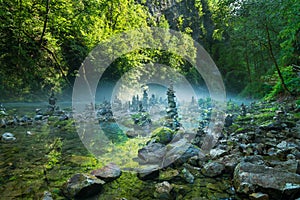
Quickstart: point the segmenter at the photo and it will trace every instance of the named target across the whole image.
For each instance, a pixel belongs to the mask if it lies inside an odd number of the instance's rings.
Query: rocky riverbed
[[[62,118],[67,112],[34,120],[30,123],[14,125],[7,125],[1,129],[1,134],[10,133],[14,136],[6,134],[2,139],[0,146],[0,167],[1,172],[0,185],[1,198],[6,199],[90,199],[178,199],[214,199],[218,200],[233,199],[300,199],[300,119],[299,106],[294,100],[287,103],[281,102],[258,102],[242,106],[229,102],[227,104],[225,125],[214,147],[205,152],[202,147],[206,132],[205,118],[209,113],[208,105],[195,109],[190,105],[186,107],[179,107],[179,111],[187,110],[182,117],[190,118],[191,123],[197,123],[197,127],[184,130],[195,136],[191,140],[180,135],[181,128],[175,133],[164,128],[163,134],[157,130],[146,138],[140,136],[127,138],[123,143],[134,145],[135,162],[143,166],[137,170],[129,171],[119,163],[107,163],[88,152],[82,143],[76,131],[76,124],[72,118]],[[194,117],[198,113],[202,115],[200,124]],[[1,116],[1,119],[14,115],[13,111],[7,111],[8,116]],[[167,164],[159,164],[159,160],[172,160]],[[5,140],[6,136],[16,138],[9,140]],[[141,141],[138,145],[132,141]],[[170,145],[170,139],[175,141]]]

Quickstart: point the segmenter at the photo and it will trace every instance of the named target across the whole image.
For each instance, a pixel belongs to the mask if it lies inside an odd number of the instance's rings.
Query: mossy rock
[[[174,131],[169,128],[165,127],[160,127],[156,129],[151,133],[151,138],[154,138],[156,143],[157,142],[163,144],[167,144],[172,140],[175,133]]]
[[[81,156],[77,155],[73,155],[67,159],[67,162],[71,163],[76,166],[87,167],[93,167],[97,165],[97,159],[92,157]]]

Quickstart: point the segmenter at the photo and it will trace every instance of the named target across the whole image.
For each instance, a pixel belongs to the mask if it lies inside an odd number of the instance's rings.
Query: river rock
[[[130,130],[126,131],[126,136],[129,138],[134,138],[139,136],[138,132],[133,130]]]
[[[102,180],[106,181],[106,182],[114,180],[120,177],[121,175],[121,171],[119,167],[115,163],[111,163],[106,166],[100,169],[94,170],[90,173],[93,175]]]
[[[286,141],[284,141],[280,142],[277,146],[277,148],[281,149],[285,149],[287,146],[288,145]]]
[[[163,181],[167,181],[176,179],[180,179],[179,172],[177,169],[170,168],[166,168],[168,169],[160,170],[159,176],[159,180]]]
[[[183,176],[183,178],[184,178],[186,182],[191,184],[194,183],[194,177],[190,172],[190,171],[185,168],[183,168],[183,170],[181,172]]]
[[[51,192],[47,191],[44,191],[44,193],[42,199],[43,200],[53,200],[53,198]]]
[[[163,158],[166,152],[166,150],[165,145],[164,145],[160,143],[150,143],[141,149],[138,150],[138,160],[139,164],[158,164],[163,162]]]
[[[224,156],[226,153],[226,151],[221,149],[211,149],[210,151],[210,155],[212,159],[216,159],[216,158]]]
[[[279,169],[266,166],[267,165],[242,161],[242,162],[237,165],[234,172],[234,186],[237,192],[240,193],[249,194],[262,191],[263,193],[267,193],[271,198],[278,199],[292,199],[296,197],[299,197],[300,193],[300,175],[294,173],[288,172],[284,169],[279,168]]]
[[[210,162],[205,165],[204,166],[202,170],[201,170],[203,174],[204,175],[208,177],[214,177],[222,174],[225,168],[225,167],[222,163],[213,161],[214,162]]]
[[[144,180],[153,180],[158,178],[160,173],[159,172],[159,166],[157,165],[146,165],[142,167],[143,168],[136,170],[138,171],[137,176],[139,179]]]
[[[11,141],[15,141],[16,139],[12,133],[7,132],[3,134],[2,133],[1,140],[4,141],[8,142]]]
[[[7,125],[6,121],[4,119],[0,119],[0,128],[5,128]]]
[[[250,200],[269,200],[269,196],[266,194],[260,192],[258,193],[253,193],[249,195]]]
[[[195,157],[202,158],[205,156],[204,155],[198,147],[189,143],[185,138],[184,138],[174,142],[173,142],[167,145],[166,147],[167,151],[165,157],[165,163],[171,164],[171,163],[175,162],[179,165],[184,163],[188,161],[190,158]]]
[[[219,159],[218,160],[219,162],[223,164],[225,168],[224,173],[225,173],[233,175],[234,171],[235,168],[240,161],[241,160],[241,156],[240,153],[235,153],[237,154],[233,154],[222,157]]]
[[[161,200],[165,199],[167,200],[171,198],[171,194],[170,193],[173,188],[173,187],[169,182],[165,181],[161,182],[163,183],[159,183],[155,185],[156,191],[155,189],[154,197],[157,199],[161,199]]]
[[[37,120],[42,120],[44,116],[42,114],[38,114],[34,116],[34,120],[39,121]]]
[[[103,184],[105,184],[105,182],[92,175],[86,174],[76,174],[68,180],[63,186],[62,191],[65,196],[70,199],[81,199],[89,197],[95,195],[101,191],[102,189]]]
[[[174,131],[172,129],[165,127],[160,127],[156,129],[151,133],[151,138],[155,139],[155,143],[156,142],[164,144],[168,144],[173,139]]]

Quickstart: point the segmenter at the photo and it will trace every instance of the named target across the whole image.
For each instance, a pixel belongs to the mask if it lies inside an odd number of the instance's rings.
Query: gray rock
[[[43,119],[43,115],[42,114],[38,114],[34,116],[34,120],[42,120]]]
[[[287,147],[288,143],[285,141],[280,142],[277,146],[277,148],[284,149]]]
[[[190,184],[194,183],[194,176],[185,168],[184,167],[182,171],[181,171],[184,178],[186,182],[190,183]]]
[[[160,170],[159,176],[159,180],[164,181],[168,181],[176,179],[181,179],[181,177],[179,175],[179,171],[176,169],[170,168],[168,168],[164,170]]]
[[[166,150],[165,145],[164,145],[160,143],[149,143],[149,144],[141,149],[138,150],[138,160],[139,164],[160,164],[163,162],[163,158],[166,152]]]
[[[234,172],[234,170],[237,165],[240,161],[241,159],[241,155],[239,154],[230,154],[232,155],[228,155],[223,157],[217,160],[225,166],[225,168],[224,173],[231,174],[235,173]]]
[[[138,176],[139,179],[144,180],[153,180],[159,177],[159,166],[157,165],[146,165],[146,166],[142,168],[137,170],[138,172],[137,176]]]
[[[177,164],[182,164],[186,162],[191,158],[195,156],[196,156],[199,158],[204,157],[203,153],[201,151],[197,146],[193,145],[190,144],[187,140],[183,138],[175,142],[171,143],[166,146],[167,152],[165,156],[165,162],[169,164],[170,164],[176,161]]]
[[[258,192],[260,193],[253,193],[249,195],[250,199],[251,200],[269,200],[269,196],[266,194],[262,193]]]
[[[263,164],[259,164],[248,162],[241,162],[236,166],[234,174],[234,187],[238,193],[250,194],[262,190],[266,193],[272,198],[277,199],[292,199],[300,195],[300,175],[294,173],[288,172],[282,169],[276,169],[271,167],[267,167],[267,166]]]
[[[106,166],[100,169],[94,170],[90,173],[93,175],[102,180],[106,181],[111,181],[116,179],[120,177],[121,176],[121,172],[120,167],[113,163],[111,163]]]
[[[44,191],[43,197],[42,200],[53,200],[51,192],[47,191]]]
[[[219,149],[214,149],[210,150],[210,155],[212,159],[215,159],[219,157],[224,156],[227,152],[225,150]]]
[[[204,175],[210,177],[214,177],[222,174],[225,168],[225,167],[222,163],[213,161],[213,162],[208,163],[205,165],[204,166],[202,170],[201,170],[203,174]]]
[[[173,187],[169,182],[165,181],[164,182],[156,184],[155,186],[156,190],[155,189],[154,197],[157,199],[166,199],[166,200],[171,198],[171,194],[170,193],[173,188]]]
[[[76,174],[68,180],[63,186],[62,191],[65,196],[70,199],[81,199],[89,197],[95,195],[101,191],[102,189],[103,184],[105,184],[105,182],[92,175],[86,174]]]
[[[139,135],[137,131],[134,131],[130,130],[126,132],[126,136],[129,138],[134,138],[139,136],[137,135]]]
[[[7,141],[5,142],[11,141],[15,141],[16,140],[16,136],[15,138],[14,135],[11,133],[7,132],[3,134],[2,133],[1,140],[3,141]]]

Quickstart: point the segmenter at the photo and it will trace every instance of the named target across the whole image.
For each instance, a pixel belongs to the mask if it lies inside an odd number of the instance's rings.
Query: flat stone
[[[158,178],[159,176],[159,166],[157,165],[146,165],[144,166],[143,167],[143,168],[138,169],[138,173],[137,175],[139,179],[144,180],[153,180]]]
[[[266,194],[262,193],[258,192],[260,193],[253,193],[249,195],[250,199],[251,200],[269,200],[269,196]]]
[[[221,149],[213,149],[211,150],[210,151],[210,155],[212,159],[214,159],[225,155],[226,153],[226,151]]]
[[[276,168],[268,167],[263,164],[255,164],[248,162],[241,162],[236,166],[234,174],[234,187],[238,193],[250,194],[252,193],[259,192],[260,188],[272,198],[277,199],[289,199],[293,197],[299,197],[296,195],[300,195],[300,175],[286,171],[286,168]]]
[[[225,167],[222,163],[218,162],[211,162],[204,165],[204,166],[202,170],[201,171],[203,174],[204,175],[208,177],[214,177],[222,174],[225,168]]]
[[[93,175],[102,180],[106,181],[111,181],[116,179],[120,177],[122,172],[121,171],[119,167],[115,163],[111,163],[106,166],[100,169],[94,170],[90,173]]]
[[[7,132],[3,134],[2,133],[1,140],[3,141],[7,141],[5,142],[11,141],[15,141],[16,139],[12,133]]]

